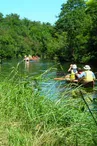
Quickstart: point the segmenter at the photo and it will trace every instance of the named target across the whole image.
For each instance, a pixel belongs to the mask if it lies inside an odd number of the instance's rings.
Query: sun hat
[[[92,68],[88,65],[85,65],[83,68],[86,70],[90,70]]]
[[[77,65],[75,64],[73,64],[72,68],[75,69],[77,69]]]

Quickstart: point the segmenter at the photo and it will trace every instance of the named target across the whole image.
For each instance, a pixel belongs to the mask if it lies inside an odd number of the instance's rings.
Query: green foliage
[[[47,44],[48,51],[47,49],[48,56],[50,56],[52,58],[56,57],[60,59],[61,59],[65,60],[63,58],[65,57],[65,59],[67,58],[67,54],[66,50],[67,44],[67,35],[64,31],[62,34],[61,32],[61,35],[57,33],[54,34],[54,38],[49,40],[49,41]]]
[[[97,27],[94,26],[93,19],[92,14],[96,14],[94,10],[95,9],[96,11],[96,0],[95,2],[95,6],[93,5],[91,5],[92,9],[90,7],[90,3],[89,5],[87,1],[87,3],[83,0],[68,0],[67,3],[62,5],[61,11],[59,16],[57,17],[59,18],[56,23],[56,29],[60,32],[66,32],[67,34],[67,38],[68,44],[67,51],[66,55],[67,54],[69,60],[72,60],[81,62],[82,58],[85,58],[85,54],[91,54],[89,59],[89,56],[88,59],[84,59],[85,62],[92,60],[92,54],[95,56],[93,52],[94,52],[94,49],[96,49],[96,44],[97,44],[94,40],[94,37],[96,41],[96,37],[96,30],[94,30],[94,27],[97,28]],[[92,37],[91,33],[93,33],[93,38],[90,37]],[[94,17],[97,18],[97,16]],[[94,43],[94,41],[95,42],[95,46]],[[90,9],[90,14],[89,12]],[[95,23],[96,25],[96,22]],[[94,31],[94,34],[93,32]]]
[[[95,0],[87,0],[89,1],[81,0],[67,0],[67,2],[62,4],[60,13],[56,22],[53,26],[49,23],[42,23],[29,20],[25,18],[21,20],[19,15],[15,14],[11,14],[7,15],[4,18],[2,13],[0,13],[0,56],[3,58],[22,57],[26,54],[27,55],[31,54],[32,55],[38,55],[42,58],[56,59],[61,61],[66,60],[66,61],[85,62],[96,60],[97,50],[96,51],[97,45],[97,14],[96,16],[97,10],[97,1]],[[85,53],[86,54],[90,54],[89,57],[86,57]]]

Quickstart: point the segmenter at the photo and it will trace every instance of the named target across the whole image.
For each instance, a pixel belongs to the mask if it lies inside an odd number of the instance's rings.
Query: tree
[[[67,3],[62,5],[61,12],[59,16],[59,18],[55,25],[56,29],[60,32],[65,31],[63,32],[67,32],[67,38],[68,44],[67,51],[68,59],[71,60],[78,61],[78,60],[82,61],[83,54],[84,55],[87,51],[87,46],[89,37],[88,33],[91,26],[91,17],[85,13],[86,4],[85,4],[84,0],[68,0]]]
[[[92,61],[96,62],[97,60],[97,0],[88,0],[86,3],[87,6],[86,11],[87,15],[91,15],[90,16],[92,20],[92,27],[90,31],[90,36],[88,49],[91,55],[91,57],[90,61]]]

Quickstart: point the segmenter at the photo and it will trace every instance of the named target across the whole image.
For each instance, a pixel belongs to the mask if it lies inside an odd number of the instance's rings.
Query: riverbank
[[[94,131],[97,127],[95,120],[97,120],[97,112],[96,110],[92,111],[91,108],[89,112],[89,110],[86,104],[83,100],[82,95],[80,94],[75,98],[72,97],[72,93],[70,89],[69,91],[70,86],[68,83],[66,90],[63,90],[62,94],[57,98],[52,100],[52,99],[45,97],[48,95],[44,95],[46,96],[40,94],[41,88],[39,88],[39,84],[35,86],[36,85],[32,83],[36,80],[33,77],[30,81],[28,76],[24,76],[20,78],[20,74],[17,73],[15,68],[11,76],[9,76],[0,82],[0,125],[1,123],[0,130],[0,144],[6,146],[10,145],[11,146],[16,145],[20,146],[24,145],[43,146],[48,145],[48,146],[52,145],[53,146],[76,145],[78,144],[79,146],[86,145],[94,145],[97,141],[97,131]],[[43,76],[41,75],[36,77],[37,81],[42,80],[44,80]],[[93,110],[93,104],[89,99],[88,97],[87,97],[88,105],[89,103]],[[78,90],[79,89],[74,87],[72,91]],[[93,117],[90,112],[91,110]],[[35,90],[35,89],[39,89],[40,90]],[[95,121],[93,118],[94,115]],[[53,86],[50,88],[53,88],[54,84]],[[56,87],[59,88],[61,87]]]

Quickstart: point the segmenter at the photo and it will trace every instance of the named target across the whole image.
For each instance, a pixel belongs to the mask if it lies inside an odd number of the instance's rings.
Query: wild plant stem
[[[89,107],[89,106],[85,99],[81,90],[80,89],[80,93],[82,98],[88,109],[97,127],[97,122],[92,112]]]

